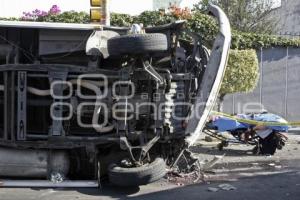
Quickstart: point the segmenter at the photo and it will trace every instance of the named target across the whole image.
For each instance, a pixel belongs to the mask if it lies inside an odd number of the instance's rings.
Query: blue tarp
[[[211,126],[216,127],[220,132],[227,131],[232,131],[238,129],[247,129],[254,126],[246,123],[242,123],[237,121],[238,120],[231,119],[224,117],[217,117],[211,124]],[[254,114],[249,115],[241,114],[237,115],[236,117],[243,119],[266,122],[270,122],[287,123],[287,121],[281,117],[277,115],[269,113],[265,113],[267,114]],[[265,126],[270,129],[284,132],[288,132],[289,127],[287,126]]]

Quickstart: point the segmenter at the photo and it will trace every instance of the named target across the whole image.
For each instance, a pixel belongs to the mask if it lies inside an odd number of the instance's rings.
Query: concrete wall
[[[232,114],[235,113],[250,112],[253,108],[253,112],[260,109],[262,106],[269,111],[280,115],[291,121],[300,120],[300,48],[272,48],[268,49],[263,49],[257,53],[260,61],[260,79],[255,91],[248,94],[240,94],[226,95],[224,105],[224,111]]]
[[[273,12],[271,16],[273,16],[274,20],[276,20],[277,24],[277,30],[275,31],[277,34],[284,35],[299,36],[300,34],[300,1],[298,0],[281,0],[281,7],[280,7],[274,11]]]

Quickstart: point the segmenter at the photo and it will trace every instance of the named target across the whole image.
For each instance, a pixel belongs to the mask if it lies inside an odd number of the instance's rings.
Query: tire
[[[274,155],[276,151],[277,147],[277,139],[275,134],[273,133],[268,136],[268,137],[264,139],[260,139],[260,152],[264,155]]]
[[[110,165],[108,170],[109,172],[109,179],[110,183],[116,186],[125,187],[136,186],[145,185],[149,183],[154,182],[164,177],[166,173],[166,166],[164,160],[160,158],[155,159],[152,163],[144,165],[140,167],[128,168],[124,168],[115,164]]]
[[[167,38],[165,34],[155,33],[153,34],[139,34],[120,36],[114,37],[108,40],[107,46],[109,55],[113,56],[126,55],[138,55],[151,53],[158,52],[167,51],[168,49],[168,43]]]
[[[223,143],[219,143],[217,146],[217,147],[219,151],[223,151],[224,148]]]

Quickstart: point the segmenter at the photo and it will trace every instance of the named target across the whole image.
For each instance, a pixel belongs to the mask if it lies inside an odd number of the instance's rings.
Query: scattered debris
[[[168,182],[172,183],[178,186],[190,185],[191,184],[198,183],[202,182],[202,178],[203,176],[196,173],[196,172],[188,174],[178,174],[171,172],[173,173],[168,173],[167,176]]]
[[[276,164],[275,169],[281,169],[283,167],[281,165],[277,165]]]
[[[207,191],[212,192],[218,192],[220,189],[226,191],[236,190],[237,188],[230,184],[221,184],[217,187],[219,188],[213,187],[209,187],[208,186]]]
[[[55,172],[54,171],[51,175],[51,182],[56,183],[62,183],[64,181],[64,177],[61,173]]]
[[[192,154],[189,150],[186,150],[181,153],[172,166],[170,170],[168,170],[167,177],[169,182],[173,183],[179,186],[187,185],[202,182],[204,177],[204,175],[202,172],[200,163],[199,159]]]
[[[229,184],[220,184],[218,187],[223,190],[228,191],[232,190],[236,190],[237,188]]]
[[[269,163],[268,165],[272,167],[275,167],[276,166],[275,163]]]
[[[219,190],[219,188],[212,187],[208,187],[207,191],[208,190],[210,192],[218,192]]]
[[[203,171],[207,171],[208,170],[218,163],[218,162],[224,158],[225,154],[221,156],[214,156],[214,158],[212,160],[205,163],[201,166],[201,168]]]

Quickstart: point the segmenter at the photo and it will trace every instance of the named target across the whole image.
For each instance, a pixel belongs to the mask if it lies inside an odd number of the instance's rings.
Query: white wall
[[[51,6],[56,4],[64,11],[72,10],[89,12],[90,6],[90,0],[0,0],[0,17],[16,17],[21,16],[23,11],[29,11],[33,10],[37,8],[43,10],[48,11]],[[153,6],[153,0],[111,0],[111,8],[112,12],[126,13],[134,15],[138,14],[145,10],[152,10]]]

